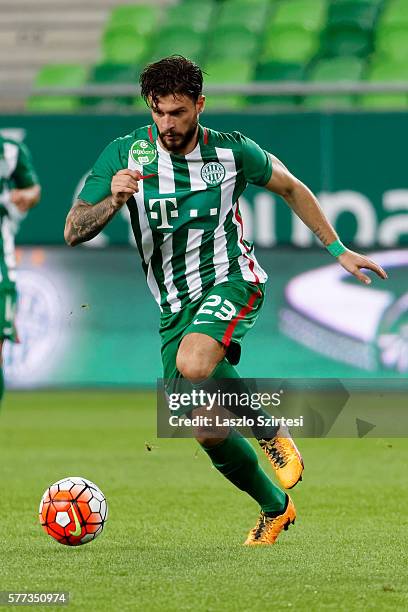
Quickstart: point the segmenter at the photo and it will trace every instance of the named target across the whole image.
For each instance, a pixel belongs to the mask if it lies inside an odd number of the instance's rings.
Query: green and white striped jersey
[[[25,217],[27,213],[21,213],[10,200],[10,190],[14,188],[27,188],[39,183],[34,169],[28,149],[22,143],[0,136],[0,287],[14,284],[16,277],[15,267],[16,268],[14,239],[20,225],[21,220]]]
[[[125,137],[116,139],[104,149],[88,177],[78,198],[94,205],[109,195],[112,176],[125,167],[140,171],[146,178],[139,182],[139,191],[127,201],[133,230],[150,290],[163,312],[177,312],[187,304],[198,299],[210,287],[238,277],[255,283],[264,283],[268,277],[256,260],[252,245],[243,239],[243,227],[238,200],[248,183],[264,186],[272,175],[271,157],[255,143],[238,132],[220,133],[200,126],[198,143],[194,150],[185,156],[170,153],[162,147],[157,137],[157,129],[154,125],[140,128]]]

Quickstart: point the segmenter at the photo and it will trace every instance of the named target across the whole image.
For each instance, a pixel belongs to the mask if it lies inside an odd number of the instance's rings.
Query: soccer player
[[[5,339],[16,341],[15,317],[17,297],[16,286],[16,267],[14,238],[19,228],[20,222],[29,210],[39,202],[41,193],[39,182],[31,160],[31,156],[26,146],[13,140],[0,136],[0,402],[4,393],[4,381],[2,361],[3,344]]]
[[[237,200],[250,182],[282,196],[293,210],[318,237],[344,268],[366,284],[371,280],[360,270],[366,267],[386,279],[386,273],[371,260],[345,248],[322,211],[315,197],[305,185],[291,174],[281,161],[239,132],[221,133],[202,126],[198,120],[205,107],[202,72],[196,64],[180,56],[172,56],[146,66],[140,77],[141,93],[151,110],[153,122],[113,141],[100,155],[66,220],[65,239],[72,247],[96,236],[122,206],[127,205],[148,285],[161,310],[162,361],[165,379],[185,378],[198,388],[205,388],[211,381],[239,378],[234,366],[239,362],[242,338],[256,321],[262,305],[267,275],[257,261],[252,245],[243,239],[243,227]],[[232,429],[215,438],[199,430],[195,436],[216,468],[237,487],[246,492],[260,504],[261,512],[256,527],[250,531],[245,545],[273,544],[280,532],[294,522],[296,515],[294,504],[288,494],[275,485],[259,464],[256,452],[248,440]],[[257,438],[283,487],[292,488],[302,477],[303,463],[299,452],[288,433],[279,430],[270,437],[258,433]]]

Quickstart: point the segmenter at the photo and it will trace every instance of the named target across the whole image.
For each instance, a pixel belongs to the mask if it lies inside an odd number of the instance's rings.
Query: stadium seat
[[[373,51],[373,32],[379,12],[380,5],[369,0],[338,0],[330,4],[329,8],[327,26],[323,38],[322,55],[332,57],[344,55],[365,57]]]
[[[400,62],[403,58],[407,58],[408,54],[408,24],[404,24],[392,25],[381,27],[377,30],[376,45],[376,51],[383,57],[395,62]]]
[[[368,73],[367,82],[389,82],[393,81],[400,82],[408,82],[408,66],[406,62],[394,63],[380,60],[373,64]],[[359,103],[363,108],[402,109],[406,109],[408,105],[408,95],[405,93],[388,93],[384,94],[378,93],[371,93],[359,96]]]
[[[235,0],[232,2],[225,2],[221,5],[221,9],[217,17],[217,29],[233,26],[243,26],[255,32],[263,30],[268,10],[268,3],[259,3],[255,9],[250,0]]]
[[[93,84],[124,84],[135,85],[138,83],[139,69],[134,65],[128,65],[103,63],[92,67],[88,77],[88,83]],[[113,97],[83,98],[82,103],[85,106],[109,107],[113,105],[132,105],[134,100],[133,96],[117,96]]]
[[[327,0],[291,0],[286,2],[282,2],[277,6],[277,10],[271,15],[271,23],[275,26],[293,26],[300,25],[307,29],[317,32],[321,30],[326,19],[327,9]]]
[[[205,3],[200,0],[190,0],[170,6],[166,13],[164,25],[168,28],[176,28],[187,25],[192,30],[198,32],[204,32],[208,29],[214,8],[213,2],[209,1]]]
[[[154,61],[173,54],[177,54],[182,55],[197,62],[201,62],[204,43],[204,36],[201,32],[194,31],[188,26],[179,26],[177,29],[172,26],[167,26],[158,32],[152,43],[153,53],[149,56],[149,61]]]
[[[308,81],[312,82],[336,82],[359,81],[362,77],[365,65],[365,61],[356,57],[339,57],[331,59],[324,59],[318,62],[310,73]],[[324,95],[311,95],[306,97],[304,103],[306,106],[315,108],[326,107],[353,107],[356,103],[356,96],[352,94]]]
[[[356,25],[363,29],[367,29],[371,30],[375,25],[376,20],[379,14],[380,5],[369,0],[336,0],[335,2],[331,2],[329,6],[327,21],[328,26],[352,25]]]
[[[34,87],[81,87],[86,83],[88,72],[88,68],[82,65],[67,65],[49,65],[45,66],[40,70],[35,79]],[[63,95],[59,96],[31,96],[27,102],[27,108],[31,111],[60,112],[69,112],[78,110],[81,105],[81,99],[77,96],[72,96]]]
[[[406,0],[388,0],[385,4],[383,12],[381,16],[380,21],[381,26],[396,25],[408,24],[408,4]]]
[[[233,59],[225,59],[223,60],[215,60],[207,63],[205,67],[206,77],[206,84],[215,84],[219,85],[228,84],[246,84],[251,82],[253,74],[253,64],[248,61]],[[243,108],[246,104],[246,96],[235,94],[230,94],[221,96],[213,94],[207,99],[207,108],[214,109],[224,108],[229,109],[238,109]]]
[[[251,31],[245,26],[233,26],[225,27],[221,26],[216,28],[211,32],[208,53],[209,58],[214,59],[230,58],[235,59],[241,58],[243,60],[252,59],[258,51],[259,43],[258,38],[255,33]]]
[[[326,57],[347,56],[354,56],[365,57],[373,51],[373,32],[362,29],[357,25],[346,25],[334,28],[329,28],[325,31],[321,54]]]
[[[262,63],[273,61],[277,61],[301,63],[307,63],[316,52],[319,45],[319,38],[318,34],[301,26],[289,25],[291,26],[279,26],[269,29],[261,58]]]
[[[269,63],[260,64],[256,67],[255,78],[255,82],[271,82],[294,81],[302,81],[304,78],[304,65],[296,63],[274,62],[267,62]],[[300,96],[290,95],[283,96],[251,96],[247,99],[250,104],[263,105],[279,105],[292,106],[297,104],[300,100]]]
[[[147,53],[149,46],[149,39],[143,36],[136,31],[132,25],[124,25],[122,26],[115,26],[105,31],[102,42],[103,55],[106,62],[123,64],[140,63]]]
[[[137,33],[145,36],[151,34],[154,30],[158,22],[160,14],[160,10],[158,6],[153,3],[149,5],[120,5],[114,8],[111,13],[110,18],[107,25],[107,29],[110,29],[125,26],[132,26]]]

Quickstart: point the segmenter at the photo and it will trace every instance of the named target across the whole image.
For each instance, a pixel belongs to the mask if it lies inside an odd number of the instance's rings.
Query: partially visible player
[[[41,190],[37,176],[32,163],[31,156],[26,146],[11,139],[4,137],[0,135],[0,402],[4,393],[3,358],[3,348],[4,340],[16,341],[15,317],[17,297],[16,284],[16,264],[14,239],[22,220],[30,209],[40,201]]]

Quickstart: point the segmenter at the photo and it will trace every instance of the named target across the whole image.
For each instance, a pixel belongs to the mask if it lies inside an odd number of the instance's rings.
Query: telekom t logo
[[[159,213],[160,215],[160,220],[161,224],[157,226],[157,229],[172,229],[173,226],[169,224],[168,217],[168,212],[170,213],[170,217],[174,218],[178,217],[177,203],[176,198],[166,198],[162,199],[149,199],[149,206],[151,219],[159,219]],[[160,212],[153,209],[157,207]],[[170,204],[169,209],[167,207],[168,204]],[[154,205],[158,204],[158,206]]]

